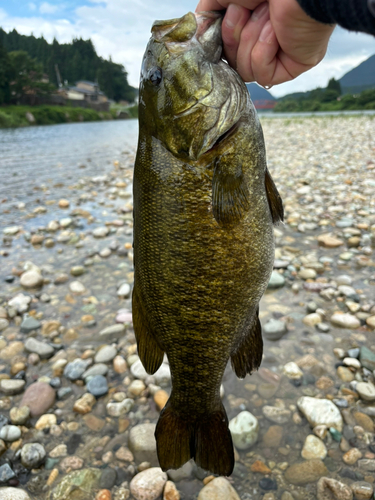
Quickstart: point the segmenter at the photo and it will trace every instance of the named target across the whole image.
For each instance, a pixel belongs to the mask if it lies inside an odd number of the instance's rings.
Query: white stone
[[[257,418],[248,411],[242,411],[234,418],[229,422],[229,428],[231,432],[234,446],[238,449],[243,450],[249,449],[256,442],[258,438],[259,430],[259,424]]]
[[[1,428],[0,433],[0,439],[2,439],[7,442],[12,442],[18,440],[21,436],[21,431],[18,426],[10,425],[5,425]]]
[[[0,487],[0,499],[3,500],[30,500],[30,499],[29,495],[25,491],[18,488],[8,487]]]
[[[347,297],[349,296],[356,295],[356,291],[353,287],[346,285],[340,285],[339,284],[338,289],[339,292]]]
[[[118,296],[123,297],[128,297],[130,293],[131,289],[129,284],[127,283],[123,283],[119,289],[118,288],[117,294]]]
[[[29,270],[31,271],[27,271],[22,274],[20,280],[20,284],[25,288],[33,288],[40,287],[43,283],[43,276],[38,272],[34,270]]]
[[[85,290],[86,290],[84,286],[80,281],[76,280],[77,281],[74,281],[69,284],[69,288],[72,293],[80,294],[85,292]]]
[[[324,460],[327,455],[327,450],[325,445],[321,439],[316,436],[312,435],[308,435],[306,438],[301,454],[302,457],[307,460],[312,459],[319,459]]]
[[[94,361],[95,359],[95,363],[105,363],[109,362],[113,360],[117,354],[117,350],[115,346],[111,345],[106,345],[99,350],[95,356]]]
[[[291,420],[291,411],[287,409],[274,406],[269,406],[267,405],[262,408],[262,411],[265,417],[269,420],[277,424],[284,424]]]
[[[361,382],[357,383],[357,384],[355,389],[363,400],[368,401],[375,401],[375,386],[371,383]]]
[[[355,329],[359,327],[360,325],[360,320],[354,316],[348,313],[334,313],[331,318],[331,323],[339,327],[351,329]]]
[[[22,228],[19,226],[7,226],[9,227],[5,227],[3,230],[4,235],[8,236],[12,236],[18,233]]]
[[[144,391],[146,387],[143,381],[138,379],[133,381],[132,381],[128,388],[128,391],[130,395],[134,396],[138,396]]]
[[[130,491],[136,500],[156,500],[161,497],[167,478],[167,474],[158,467],[152,467],[137,474],[130,482]]]
[[[361,368],[361,364],[359,360],[355,358],[345,357],[343,360],[344,365],[352,367],[356,369],[360,369]]]
[[[163,362],[159,369],[153,374],[157,385],[163,386],[167,385],[170,381],[171,377],[170,369],[168,364]],[[149,375],[144,368],[140,360],[138,359],[133,363],[131,365],[130,370],[133,376],[138,379],[145,380]],[[128,363],[130,365],[129,360]]]
[[[99,227],[93,230],[93,236],[96,238],[102,238],[108,235],[109,231],[109,229],[108,228],[104,226],[105,227]]]
[[[298,399],[297,403],[298,409],[302,412],[309,422],[312,428],[316,427],[318,425],[325,425],[328,427],[333,427],[341,433],[343,426],[343,421],[339,410],[335,404],[326,399],[318,399],[305,396]]]
[[[283,373],[290,379],[300,379],[303,375],[303,373],[295,362],[290,362],[283,366]]]
[[[129,398],[127,398],[120,402],[109,402],[106,407],[108,415],[114,417],[118,417],[127,413],[130,411],[134,404],[134,400]]]
[[[199,493],[198,500],[240,500],[239,496],[233,487],[226,478],[222,477],[216,477],[205,486],[203,488]]]
[[[322,322],[322,318],[319,313],[314,312],[307,315],[303,318],[303,323],[308,326],[312,326],[312,327]]]

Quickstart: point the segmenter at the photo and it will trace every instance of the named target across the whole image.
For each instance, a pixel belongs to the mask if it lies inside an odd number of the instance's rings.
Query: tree
[[[327,90],[331,90],[336,92],[338,97],[339,96],[343,93],[342,92],[340,82],[335,79],[336,78],[331,78],[328,83],[327,88]]]
[[[12,76],[12,66],[8,54],[2,45],[0,45],[0,105],[2,104],[9,103],[11,95],[10,92],[10,84]]]

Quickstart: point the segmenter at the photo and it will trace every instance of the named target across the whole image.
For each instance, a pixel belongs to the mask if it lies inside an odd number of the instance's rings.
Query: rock
[[[3,234],[7,236],[13,236],[17,234],[22,228],[19,226],[8,226],[3,229]]]
[[[287,332],[286,323],[283,321],[272,318],[263,326],[263,332],[265,337],[269,340],[278,340]]]
[[[96,238],[102,238],[106,237],[109,233],[109,229],[105,226],[101,227],[99,227],[94,229],[92,235]]]
[[[61,444],[59,445],[58,445],[50,451],[49,456],[52,458],[59,458],[67,456],[67,445],[65,444]]]
[[[0,484],[5,483],[14,478],[15,478],[16,475],[8,463],[6,463],[0,466]],[[1,487],[0,490],[1,492]]]
[[[92,360],[85,360],[78,358],[75,359],[75,360],[69,363],[65,366],[64,372],[64,376],[70,380],[73,381],[80,379],[83,375],[86,370],[88,365],[91,361]]]
[[[56,415],[52,414],[44,414],[39,418],[35,425],[36,430],[41,430],[52,427],[52,426],[57,424],[57,420]]]
[[[0,488],[0,496],[1,500],[31,500],[28,494],[23,490],[19,488],[7,487]],[[5,465],[10,468],[8,464]]]
[[[238,449],[243,450],[249,449],[250,447],[254,445],[258,438],[259,430],[259,424],[257,418],[248,411],[242,411],[234,418],[229,422],[229,428],[231,432],[234,446]]]
[[[11,422],[15,425],[23,425],[26,423],[30,416],[30,410],[28,406],[23,406],[19,407],[15,407],[11,408],[10,412],[10,416]]]
[[[129,412],[132,408],[134,404],[134,400],[129,398],[125,398],[123,401],[119,402],[109,402],[106,407],[107,412],[109,416],[118,417],[124,415]]]
[[[122,446],[116,451],[115,455],[118,460],[126,462],[132,462],[134,461],[134,457],[133,455],[129,449],[123,446]]]
[[[0,319],[0,331],[2,331],[9,327],[9,321],[7,319],[1,318]]]
[[[26,316],[22,322],[21,325],[20,329],[22,333],[28,333],[34,330],[40,329],[41,323],[31,316],[25,315]]]
[[[327,455],[327,450],[325,445],[322,440],[317,437],[313,435],[308,435],[306,438],[301,454],[302,457],[307,460],[312,459],[319,459],[324,460]]]
[[[50,320],[48,321],[44,321],[42,324],[42,328],[41,332],[43,336],[48,336],[52,333],[54,332],[58,332],[58,331],[61,326],[61,325],[60,321],[54,320]]]
[[[373,459],[360,459],[358,462],[358,466],[362,471],[369,472],[375,472],[375,460]]]
[[[358,393],[361,399],[367,401],[372,402],[370,401],[375,401],[375,387],[372,383],[360,382],[356,385],[355,389]]]
[[[64,199],[60,199],[58,203],[58,205],[59,207],[64,209],[69,207],[70,205],[70,204],[69,200]]]
[[[326,477],[322,477],[317,484],[317,500],[353,500],[353,495],[352,491],[350,487],[334,479]]]
[[[361,346],[360,351],[360,356],[359,358],[362,366],[372,371],[375,370],[375,353],[371,351],[371,350],[364,346]]]
[[[346,452],[343,456],[342,458],[344,462],[348,465],[354,465],[361,457],[362,459],[362,454],[360,450],[357,448],[352,448]]]
[[[251,466],[251,471],[253,472],[260,473],[266,475],[271,474],[272,472],[265,464],[265,463],[260,460],[256,460]]]
[[[353,413],[353,416],[357,424],[364,428],[366,430],[365,431],[373,433],[375,429],[374,423],[372,419],[367,415],[358,411]]]
[[[12,299],[8,301],[8,306],[12,308],[15,308],[18,313],[22,313],[28,310],[30,302],[31,302],[31,297],[21,293],[17,295]]]
[[[275,289],[283,287],[285,283],[285,279],[284,276],[277,271],[273,269],[268,285],[268,289]]]
[[[348,313],[334,313],[331,318],[330,320],[333,325],[343,328],[354,329],[358,328],[361,324],[359,319],[352,315]]]
[[[155,424],[149,423],[141,424],[135,426],[130,430],[128,446],[135,458],[136,463],[146,462],[144,461],[150,462],[152,466],[157,465],[158,461],[156,451],[156,442],[154,434],[155,432]]]
[[[139,359],[133,363],[130,368],[131,373],[135,378],[139,379],[144,380],[149,376],[145,369],[144,368],[140,360]]]
[[[130,489],[131,493],[136,500],[157,500],[162,494],[165,485],[167,480],[167,475],[158,467],[153,467],[143,471],[139,473],[134,477],[130,483]]]
[[[129,284],[128,283],[124,283],[124,285],[123,283],[119,289],[118,288],[117,295],[120,297],[128,297],[130,294],[131,289]]]
[[[283,368],[283,373],[290,379],[298,379],[302,378],[303,374],[303,373],[295,362],[288,362]]]
[[[165,485],[163,495],[163,500],[180,500],[180,494],[178,491],[176,486],[173,482],[168,480]]]
[[[240,500],[239,496],[235,490],[226,478],[222,477],[216,477],[211,481],[200,491],[198,496],[198,500]]]
[[[136,397],[140,395],[144,391],[146,387],[143,381],[141,380],[135,380],[129,385],[128,390],[129,395]]]
[[[161,410],[166,404],[169,398],[169,396],[167,392],[162,389],[158,389],[154,394],[154,400],[159,410]]]
[[[320,314],[314,312],[305,316],[303,319],[303,323],[308,326],[314,327],[314,326],[320,324],[318,323],[322,323],[322,318],[320,315]]]
[[[60,467],[63,472],[65,472],[69,470],[77,470],[82,468],[84,461],[80,457],[76,456],[68,456],[63,459],[60,463]]]
[[[317,275],[317,272],[313,269],[305,268],[307,269],[302,269],[298,272],[298,276],[302,279],[306,280],[309,279],[315,279]]]
[[[111,468],[112,467],[108,467],[104,469],[103,470],[100,480],[99,487],[103,488],[112,489],[114,486],[117,480],[117,475],[116,470]],[[111,496],[109,496],[109,500],[111,500]]]
[[[51,496],[51,500],[69,500],[73,499],[82,500],[90,499],[94,498],[94,492],[98,487],[100,478],[102,473],[101,469],[89,468],[71,472],[64,477],[54,490]],[[69,494],[73,493],[73,495]]]
[[[86,393],[80,398],[76,401],[74,405],[73,410],[81,414],[85,414],[90,412],[96,401],[95,396],[89,393]]]
[[[302,485],[310,483],[315,482],[324,475],[327,474],[328,470],[322,461],[318,459],[308,460],[304,462],[294,464],[287,469],[285,473],[285,479],[290,483],[296,485]]]
[[[335,237],[330,234],[322,234],[317,237],[318,244],[327,248],[336,248],[343,245],[344,241]]]
[[[38,468],[45,460],[46,453],[44,448],[41,444],[37,443],[27,443],[22,447],[21,452],[21,461],[23,466],[30,469]]]
[[[85,286],[79,281],[78,280],[71,282],[69,285],[69,289],[72,293],[77,294],[81,294],[85,292],[86,291]]]
[[[117,355],[113,360],[113,368],[116,373],[121,374],[125,373],[127,370],[127,364],[125,360],[121,355]]]
[[[277,424],[284,424],[291,420],[291,411],[284,408],[275,407],[266,405],[262,409],[262,411],[265,417],[269,420]]]
[[[345,382],[351,382],[353,379],[354,381],[354,375],[348,368],[341,366],[340,365],[337,369],[337,374],[340,379]]]
[[[105,363],[109,362],[113,360],[117,354],[117,350],[115,346],[111,345],[107,345],[103,347],[96,354],[94,359],[96,363]]]
[[[0,439],[4,440],[6,442],[12,442],[18,440],[21,436],[21,432],[20,428],[14,425],[4,425],[0,430]]]
[[[120,323],[107,327],[99,332],[99,336],[103,338],[104,341],[109,340],[114,340],[118,339],[124,334],[125,330],[125,325]]]
[[[38,354],[41,359],[47,359],[51,357],[54,353],[55,352],[53,347],[43,342],[39,341],[32,337],[30,337],[26,340],[25,345],[25,349],[29,352]]]
[[[24,272],[21,276],[20,281],[21,286],[25,288],[37,288],[42,286],[43,284],[43,276],[38,272],[34,270]]]
[[[108,386],[107,381],[105,377],[101,375],[96,375],[90,379],[86,386],[89,393],[96,397],[100,397],[108,393]]]
[[[95,364],[89,368],[83,373],[82,378],[88,382],[88,379],[95,376],[100,375],[105,376],[108,372],[108,366],[102,363],[98,363],[96,364]]]
[[[2,379],[0,382],[0,389],[4,394],[11,395],[18,394],[23,391],[25,385],[25,381],[24,380],[12,379]]]
[[[371,500],[374,492],[373,485],[367,482],[363,481],[357,481],[359,482],[352,483],[350,486],[352,490],[356,499],[357,500]]]
[[[53,388],[48,384],[44,382],[36,382],[28,387],[24,394],[20,403],[20,406],[28,406],[30,410],[31,417],[37,417],[43,414],[54,404],[55,400],[55,392]]]
[[[316,427],[318,425],[324,425],[328,427],[333,427],[340,432],[342,431],[343,423],[339,409],[330,401],[326,399],[317,399],[305,396],[298,399],[297,403],[298,409],[302,412],[309,422],[312,428]]]
[[[70,273],[71,275],[76,277],[81,275],[85,273],[85,268],[82,266],[73,266],[72,268],[71,266]]]
[[[274,426],[270,426],[266,433],[264,434],[263,439],[263,443],[265,447],[279,447],[282,439],[283,437],[283,429],[281,426],[275,425]]]
[[[156,384],[163,387],[168,385],[170,383],[171,379],[171,374],[169,364],[163,362],[159,369],[152,375],[155,379]]]

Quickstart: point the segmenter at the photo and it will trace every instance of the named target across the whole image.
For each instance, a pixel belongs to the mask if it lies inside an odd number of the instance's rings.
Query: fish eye
[[[157,86],[161,83],[162,79],[162,72],[161,68],[157,67],[154,67],[149,71],[148,78],[151,83],[155,86]]]

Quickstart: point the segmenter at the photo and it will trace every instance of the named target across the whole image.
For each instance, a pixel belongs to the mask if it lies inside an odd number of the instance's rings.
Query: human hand
[[[309,17],[302,9],[296,0],[199,0],[196,12],[203,11],[227,9],[222,23],[222,34],[225,57],[230,65],[238,71],[244,81],[257,81],[260,85],[268,87],[289,81],[317,65],[324,57],[334,26],[320,23]]]

